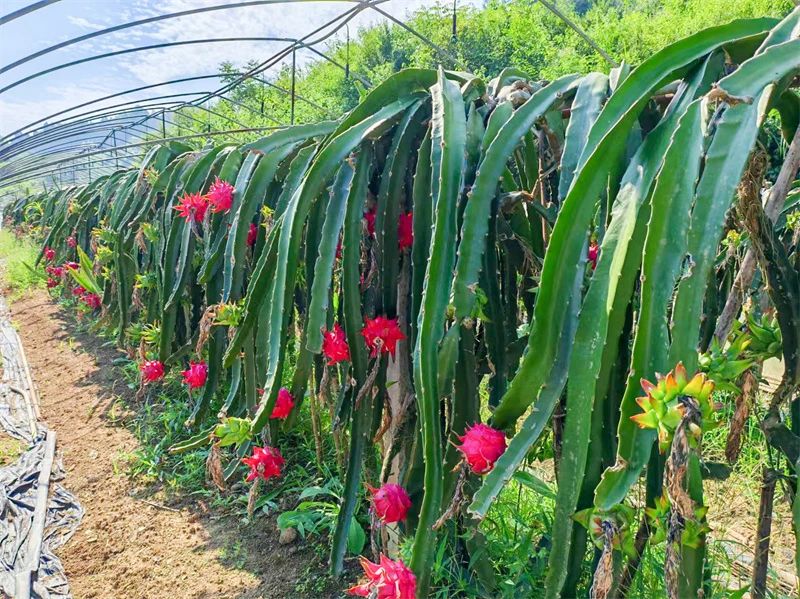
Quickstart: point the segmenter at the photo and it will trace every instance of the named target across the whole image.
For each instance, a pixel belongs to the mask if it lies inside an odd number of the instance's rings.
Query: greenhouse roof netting
[[[236,1],[206,0],[110,0],[100,3],[81,0],[4,1],[0,25],[0,197],[8,197],[23,186],[27,190],[87,182],[94,177],[134,164],[148,146],[169,137],[202,142],[206,139],[246,139],[301,120],[299,104],[314,110],[318,119],[340,116],[294,89],[296,74],[313,61],[325,61],[346,73],[355,88],[368,89],[372,82],[350,68],[347,50],[343,60],[329,49],[343,45],[349,50],[350,30],[381,23],[399,24],[433,49],[447,67],[458,68],[458,59],[413,30],[403,21],[413,10],[438,4],[443,9],[482,4],[479,0],[438,3],[427,0],[258,0]],[[277,92],[283,100],[283,107],[255,105],[237,96],[237,87],[255,84]],[[252,116],[246,123],[236,117],[237,110]],[[287,84],[277,82],[282,73]]]

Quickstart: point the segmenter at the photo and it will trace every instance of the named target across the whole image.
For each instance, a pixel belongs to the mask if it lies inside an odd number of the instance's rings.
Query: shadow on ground
[[[207,492],[165,495],[162,484],[142,484],[128,477],[124,458],[139,447],[139,441],[129,427],[134,420],[137,401],[114,364],[123,355],[105,340],[81,330],[73,317],[56,307],[44,292],[36,292],[17,301],[11,308],[41,395],[42,418],[58,433],[58,448],[64,460],[69,488],[75,492],[87,513],[78,532],[60,552],[75,599],[173,599],[231,599],[330,598],[343,596],[326,581],[324,560],[311,544],[300,541],[281,546],[273,517],[261,516],[246,524],[238,514],[218,514],[208,507]]]

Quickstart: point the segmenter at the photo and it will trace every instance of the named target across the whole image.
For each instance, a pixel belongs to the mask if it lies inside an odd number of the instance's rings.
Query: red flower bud
[[[67,246],[71,248],[75,248],[77,245],[77,241],[75,237],[73,236],[69,236],[66,240]]]
[[[492,469],[496,461],[506,451],[506,439],[504,433],[485,424],[479,423],[467,428],[464,435],[459,437],[462,444],[456,447],[463,455],[472,471],[477,474],[485,474]]]
[[[376,516],[384,523],[392,523],[404,521],[411,506],[411,500],[407,492],[402,486],[392,483],[386,483],[378,489],[371,487],[368,488],[372,495],[372,509]]]
[[[60,281],[57,280],[53,278],[48,278],[46,284],[46,285],[48,289],[52,289],[60,285]]]
[[[199,223],[203,221],[207,209],[209,205],[207,199],[199,193],[190,194],[186,193],[180,198],[179,203],[175,208],[179,215],[188,221],[193,218],[195,222]]]
[[[163,378],[165,373],[163,363],[158,360],[150,360],[142,363],[139,368],[142,374],[142,378],[145,383],[149,383],[157,381]]]
[[[591,242],[588,248],[587,255],[587,261],[590,263],[593,270],[596,268],[599,254],[599,245],[595,242]]]
[[[411,248],[413,244],[413,212],[408,212],[399,216],[398,225],[398,246],[401,251],[406,248]]]
[[[216,177],[210,188],[206,196],[207,201],[211,205],[213,213],[228,212],[232,206],[235,188],[229,183]]]
[[[69,261],[64,263],[64,268],[71,270],[77,270],[81,267],[78,263]]]
[[[208,368],[204,361],[195,362],[191,360],[189,367],[185,370],[181,372],[183,378],[183,382],[188,386],[190,390],[202,387],[205,383],[207,378]]]
[[[371,351],[370,357],[377,357],[379,351],[385,354],[388,353],[394,358],[397,342],[406,338],[400,329],[398,325],[397,319],[390,319],[379,316],[374,319],[366,318],[364,327],[361,332],[368,347]]]
[[[54,260],[56,255],[56,254],[55,250],[49,247],[45,247],[43,253],[45,260],[49,262]]]
[[[282,468],[285,462],[278,449],[268,446],[262,447],[254,447],[252,456],[248,458],[243,458],[242,462],[250,467],[250,471],[247,477],[247,482],[251,482],[260,477],[267,481],[271,478],[280,476]]]
[[[351,595],[366,597],[375,597],[379,599],[415,599],[416,593],[416,578],[413,572],[400,560],[394,561],[381,554],[378,565],[364,558],[360,558],[360,563],[366,575],[366,580],[360,584],[350,588],[346,592]]]
[[[338,323],[335,323],[332,331],[324,332],[322,348],[323,353],[328,359],[327,365],[331,366],[343,361],[350,361],[350,355],[349,347],[344,331]]]
[[[80,297],[83,296],[86,292],[85,288],[81,286],[75,286],[72,291],[72,295],[76,297]]]
[[[295,404],[292,396],[287,388],[281,388],[278,393],[278,395],[269,419],[286,419],[289,415]]]
[[[81,301],[92,310],[96,310],[101,307],[102,301],[99,295],[95,293],[84,293],[81,297]]]
[[[249,226],[247,237],[247,245],[250,247],[254,246],[257,240],[258,234],[258,229],[256,224],[252,223]]]
[[[375,235],[375,224],[377,212],[377,205],[372,205],[369,210],[364,213],[363,216],[366,221],[367,225],[367,230],[369,235]]]

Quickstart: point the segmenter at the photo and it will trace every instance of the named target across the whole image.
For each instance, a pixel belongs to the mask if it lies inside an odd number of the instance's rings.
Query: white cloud
[[[317,24],[332,18],[353,5],[346,2],[324,2],[265,5],[204,13],[162,21],[146,27],[147,37],[154,42],[167,42],[213,38],[250,37],[295,38],[300,37]],[[215,73],[224,60],[240,64],[252,59],[265,59],[288,45],[289,41],[242,41],[178,46],[129,55],[120,61],[120,66],[142,81],[150,83],[191,75]],[[185,0],[168,0],[158,6],[164,12],[177,12],[198,6]],[[201,4],[212,4],[214,0],[206,0]]]
[[[0,135],[5,135],[33,122],[74,106],[112,94],[118,91],[107,87],[82,84],[48,86],[43,89],[39,101],[31,102],[26,99],[17,101],[0,98]],[[134,98],[122,97],[108,100],[94,104],[78,110],[75,114],[123,102]],[[62,119],[69,115],[53,117],[53,121]]]
[[[69,15],[67,19],[69,22],[78,27],[93,30],[100,30],[105,28],[105,25],[91,22],[83,17]]]
[[[239,66],[250,60],[264,61],[289,42],[229,42],[180,46],[129,54],[81,66],[69,71],[71,78],[65,84],[65,78],[40,79],[27,94],[0,95],[0,135],[4,135],[42,118],[82,103],[144,84],[152,84],[179,78],[216,73],[221,63],[228,60]],[[301,38],[324,23],[356,6],[355,2],[318,0],[270,4],[202,13],[128,29],[96,38],[68,49],[78,57],[156,43],[205,38],[244,37],[272,37]],[[65,33],[65,37],[73,37],[83,30],[99,30],[114,24],[218,4],[220,0],[107,0],[95,3],[90,0],[77,0],[73,6],[81,7],[80,14],[67,16],[67,21],[78,30]],[[379,5],[381,9],[402,20],[421,7],[452,6],[452,0],[390,0]],[[155,88],[106,100],[72,112],[74,114],[123,102],[187,90],[185,86]],[[384,21],[385,17],[372,10],[365,10],[349,22],[350,35],[355,36],[359,28]],[[192,88],[211,90],[219,86],[218,80],[207,80]],[[301,63],[317,58],[309,50],[297,54]],[[458,0],[459,6],[469,5],[480,6],[485,0]],[[335,35],[342,39],[345,33],[343,28]],[[35,42],[45,44],[44,38],[40,37]],[[312,37],[316,41],[324,31]]]
[[[73,72],[77,75],[72,85],[39,84],[34,102],[28,98],[16,100],[0,95],[0,134],[4,134],[52,113],[102,96],[143,84],[152,84],[184,77],[216,73],[221,63],[228,60],[239,66],[252,59],[264,60],[286,46],[288,42],[229,42],[180,46],[134,53],[102,61],[106,75],[98,76],[99,62]],[[299,38],[355,5],[352,1],[303,1],[206,12],[179,18],[166,20],[100,37],[81,47],[83,52],[100,53],[141,45],[182,40],[247,36]],[[93,21],[115,23],[217,4],[220,0],[140,0],[120,5],[126,9],[114,13],[113,22],[108,13],[98,12],[89,15],[68,17],[74,25],[86,28],[101,27]],[[410,12],[425,6],[442,5],[441,0],[391,0],[380,5],[381,9],[399,18],[405,18]],[[385,20],[383,16],[374,11],[365,10],[348,23],[352,36],[361,27]],[[168,92],[154,89],[141,92],[141,97],[151,97]],[[301,63],[316,57],[305,50],[297,55]],[[459,5],[480,5],[484,0],[459,0]],[[218,85],[215,80],[200,85],[212,89]],[[118,103],[134,96],[125,96],[106,103]],[[111,70],[105,71],[105,65],[113,66]],[[336,35],[344,36],[343,30]]]
[[[278,3],[202,13],[158,22],[143,27],[140,31],[148,40],[168,42],[207,38],[246,37],[272,37],[301,39],[315,29],[356,6],[355,2],[336,1],[300,2]],[[129,55],[119,61],[120,66],[142,81],[152,83],[189,75],[216,73],[221,62],[228,61],[241,65],[252,59],[263,61],[290,43],[265,41],[214,43],[172,47]],[[391,0],[379,5],[381,9],[399,18],[404,18],[420,7],[442,4],[442,0]],[[163,0],[158,3],[159,14],[178,12],[206,5],[218,4],[218,0]],[[387,20],[381,13],[368,9],[361,12],[348,23],[353,34],[360,27]],[[310,51],[298,52],[298,60],[303,62],[317,58]],[[461,0],[460,5],[479,5],[483,0]],[[308,41],[317,40],[331,29],[314,34]],[[153,7],[149,1],[137,6],[141,11]],[[336,35],[343,35],[343,30]]]

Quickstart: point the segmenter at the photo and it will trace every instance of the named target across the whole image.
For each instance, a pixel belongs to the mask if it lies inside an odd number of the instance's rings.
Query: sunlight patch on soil
[[[274,526],[266,531],[267,518],[245,527],[235,516],[215,516],[198,501],[187,498],[178,504],[166,505],[156,489],[137,488],[125,474],[123,455],[130,455],[139,446],[134,435],[122,425],[128,416],[117,393],[129,393],[126,385],[117,383],[112,361],[120,356],[113,348],[104,347],[101,341],[74,332],[45,294],[38,291],[11,305],[41,397],[42,418],[56,431],[70,487],[87,512],[75,536],[60,552],[74,596],[80,599],[174,599],[247,599],[297,597],[295,587],[310,558],[299,559],[298,547],[280,547]]]

